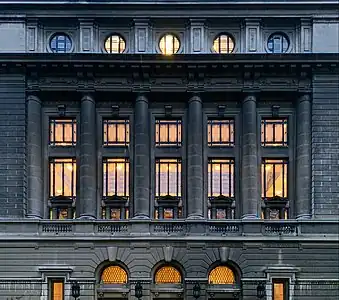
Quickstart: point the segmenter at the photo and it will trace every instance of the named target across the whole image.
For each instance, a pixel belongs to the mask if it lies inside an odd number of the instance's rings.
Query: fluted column
[[[96,116],[95,101],[91,95],[85,95],[81,100],[80,125],[80,195],[76,202],[80,207],[80,218],[90,218],[88,219],[96,218],[96,209],[97,205],[96,201],[97,189],[97,169],[96,138]]]
[[[243,100],[242,109],[243,130],[242,141],[242,163],[241,174],[242,214],[242,218],[246,219],[249,218],[258,218],[259,191],[259,177],[258,160],[257,139],[258,141],[257,132],[257,120],[256,97],[252,95],[249,95]]]
[[[307,219],[311,218],[311,99],[309,95],[302,95],[298,100],[296,124],[297,130],[296,162],[296,215],[298,219]]]
[[[134,153],[135,159],[135,188],[134,199],[134,218],[149,218],[150,204],[150,191],[149,187],[150,171],[150,160],[149,137],[149,127],[148,104],[148,99],[143,95],[139,95],[136,100],[135,107],[135,127],[134,131],[135,141],[135,149]]]
[[[187,156],[187,204],[188,218],[194,219],[199,218],[203,218],[203,201],[204,197],[203,184],[203,140],[202,136],[203,132],[202,115],[202,102],[199,96],[195,95],[188,101],[188,133]]]
[[[28,176],[28,187],[27,194],[28,192],[27,212],[26,217],[31,218],[43,218],[44,216],[43,182],[42,150],[42,121],[41,102],[39,98],[30,94],[27,98],[27,154]]]

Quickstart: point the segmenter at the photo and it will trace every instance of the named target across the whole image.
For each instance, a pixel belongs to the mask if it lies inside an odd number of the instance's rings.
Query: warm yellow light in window
[[[214,165],[214,170],[219,171],[220,171],[220,165]]]
[[[121,36],[117,35],[113,35],[113,36],[108,37],[105,42],[105,49],[107,53],[122,53],[125,51],[126,45],[125,41]]]
[[[128,276],[125,270],[118,266],[111,266],[104,269],[101,278],[102,283],[107,284],[123,284],[127,283]]]
[[[64,286],[63,282],[53,282],[52,285],[52,300],[63,300],[64,298],[64,294],[63,296],[64,290]]]
[[[156,272],[155,279],[155,283],[158,284],[170,284],[168,283],[176,284],[181,283],[182,280],[180,272],[175,268],[171,266],[165,266]]]
[[[274,288],[273,286],[274,291],[273,300],[284,300],[284,284],[282,283],[274,283]]]
[[[225,266],[218,266],[211,271],[209,275],[209,279],[208,280],[209,284],[234,284],[235,282],[235,277],[233,271],[229,268]]]
[[[72,171],[73,169],[73,165],[71,164],[67,164],[66,167],[69,171]]]
[[[224,34],[220,35],[214,40],[213,45],[213,49],[215,52],[223,54],[232,53],[234,49],[234,43],[233,38],[229,35]]]
[[[178,51],[180,47],[180,43],[179,39],[175,36],[171,34],[166,34],[160,39],[159,46],[161,53],[165,55],[172,55],[178,52]]]

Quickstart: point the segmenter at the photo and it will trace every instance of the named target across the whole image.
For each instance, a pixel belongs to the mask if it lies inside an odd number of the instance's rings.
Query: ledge
[[[126,220],[118,221],[96,220],[42,220],[20,219],[12,220],[2,219],[0,222],[0,240],[10,241],[44,239],[89,240],[111,240],[113,235],[115,240],[163,240],[191,240],[218,241],[222,240],[245,241],[260,241],[264,239],[271,241],[279,240],[302,241],[317,241],[330,242],[338,240],[336,233],[339,226],[339,220],[287,220],[283,221],[277,220],[186,220]]]

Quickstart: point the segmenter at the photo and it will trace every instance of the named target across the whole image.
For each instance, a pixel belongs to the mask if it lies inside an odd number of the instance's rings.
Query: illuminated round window
[[[182,280],[180,272],[175,268],[171,266],[164,266],[157,271],[155,275],[155,283],[158,284],[178,284],[182,282]]]
[[[229,268],[225,266],[218,266],[211,271],[209,275],[208,282],[210,284],[234,284],[235,282],[235,277],[233,271]]]
[[[170,34],[165,34],[167,35],[162,36],[159,43],[159,47],[162,54],[167,55],[171,55],[176,54],[179,50],[180,46],[180,42],[178,38],[174,35]]]
[[[70,38],[67,34],[62,33],[58,33],[58,34],[53,35],[50,40],[50,49],[55,53],[66,53],[71,51],[72,46],[72,42]]]
[[[118,266],[110,266],[106,268],[105,268],[101,276],[101,282],[105,284],[123,284],[127,283],[128,277],[126,271],[122,268]]]
[[[213,43],[213,50],[218,53],[222,54],[226,54],[231,53],[234,51],[235,43],[233,37],[227,34],[220,34],[220,35],[216,37]]]
[[[289,47],[289,40],[287,36],[283,33],[274,33],[268,38],[267,47],[268,51],[272,53],[286,53]]]
[[[125,51],[126,47],[126,43],[124,39],[119,35],[112,35],[107,38],[105,42],[105,49],[107,53],[122,53]]]

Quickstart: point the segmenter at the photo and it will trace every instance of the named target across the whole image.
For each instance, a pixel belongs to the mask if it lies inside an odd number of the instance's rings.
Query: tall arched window
[[[209,284],[234,284],[235,282],[235,277],[234,273],[229,267],[225,266],[218,266],[212,270],[211,271],[209,274],[208,281]]]
[[[177,269],[172,266],[163,266],[156,272],[155,277],[155,283],[158,284],[180,284],[182,281],[182,277],[180,273]]]
[[[101,277],[101,283],[106,284],[123,284],[127,283],[128,279],[128,277],[127,273],[124,269],[119,266],[109,266],[103,270]]]

